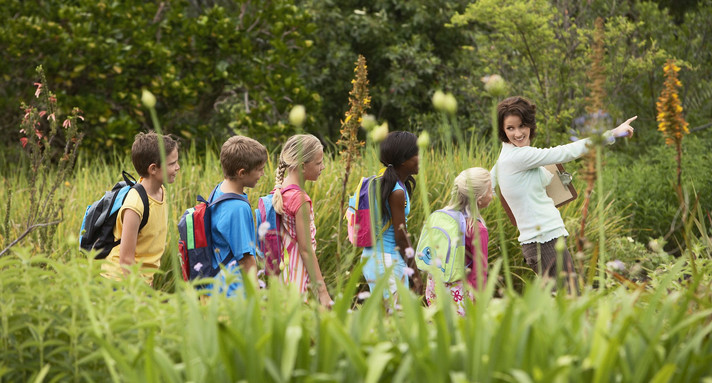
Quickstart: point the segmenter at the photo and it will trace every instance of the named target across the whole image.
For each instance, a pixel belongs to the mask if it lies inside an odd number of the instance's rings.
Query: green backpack
[[[465,277],[466,229],[466,220],[464,214],[458,211],[444,209],[433,212],[426,221],[420,235],[415,258],[418,269],[434,274],[440,272],[445,283],[461,280]]]

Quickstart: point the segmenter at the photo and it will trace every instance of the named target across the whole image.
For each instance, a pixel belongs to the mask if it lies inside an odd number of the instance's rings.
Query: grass
[[[333,289],[343,283],[346,275],[360,256],[360,250],[349,244],[343,229],[341,238],[336,237],[336,226],[345,224],[343,217],[333,208],[339,205],[342,165],[335,156],[326,155],[325,160],[326,167],[318,181],[306,183],[306,191],[313,199],[318,242],[317,254],[327,284]],[[427,212],[446,206],[453,180],[460,170],[474,166],[491,168],[495,161],[495,153],[483,142],[473,141],[468,148],[431,149],[421,154],[421,173],[418,178],[418,186],[411,201],[411,214],[408,218],[408,228],[415,244]],[[173,266],[177,230],[175,225],[185,209],[195,205],[197,195],[207,196],[222,178],[218,155],[209,149],[200,155],[195,147],[183,148],[180,154],[181,169],[175,183],[167,187],[172,216],[169,221],[169,246],[162,260],[162,269],[167,274],[157,276],[156,285],[165,290],[171,290],[173,285]],[[122,170],[134,171],[128,156],[115,156],[107,161],[79,156],[74,174],[59,190],[60,195],[67,197],[63,220],[57,227],[57,238],[77,238],[85,208],[118,181]],[[521,255],[516,230],[506,219],[499,202],[495,199],[482,213],[493,239],[489,259],[498,260],[505,245],[508,251],[513,278],[518,289],[532,276]],[[10,190],[14,190],[10,215],[10,227],[8,239],[0,238],[0,247],[20,231],[23,211],[27,209],[27,200],[21,197],[28,186],[21,172],[6,172],[3,180],[11,186],[0,190],[0,198],[6,199]],[[593,244],[597,242],[599,225],[603,222],[608,241],[615,237],[626,236],[625,216],[612,211],[612,205],[606,204],[604,208],[605,222],[599,219],[593,204],[586,236]],[[352,194],[360,177],[376,173],[380,167],[375,150],[370,144],[361,162],[354,166],[347,191]],[[278,154],[274,152],[265,169],[265,175],[254,189],[246,190],[252,206],[256,208],[258,196],[267,194],[274,185],[275,160]],[[582,200],[581,198],[562,208],[562,216],[571,235],[569,249],[575,248],[573,238],[578,229]],[[66,259],[69,253],[55,249],[50,257]],[[504,230],[505,241],[500,244],[495,235],[500,230]],[[39,238],[35,236],[27,241],[39,250]],[[337,241],[341,241],[342,257],[337,257]],[[582,261],[579,267],[588,267]],[[582,185],[576,185],[581,191]],[[423,199],[422,193],[428,193]]]
[[[380,299],[354,299],[362,284],[358,251],[334,234],[342,219],[332,206],[338,206],[341,171],[338,159],[326,155],[326,168],[318,182],[307,184],[307,191],[314,201],[319,260],[335,304],[330,312],[319,308],[313,298],[305,305],[296,292],[276,282],[269,289],[257,289],[255,280],[247,283],[245,296],[230,300],[217,294],[201,305],[196,289],[173,278],[176,231],[171,225],[167,250],[155,291],[134,276],[119,283],[99,277],[99,263],[78,252],[76,238],[85,207],[117,181],[121,169],[132,169],[128,158],[118,156],[108,163],[81,156],[71,179],[58,190],[68,201],[50,253],[41,253],[37,236],[32,236],[0,261],[0,381],[267,381],[395,381],[563,382],[568,381],[684,382],[712,379],[712,268],[710,238],[698,236],[684,258],[649,271],[647,284],[621,284],[608,277],[606,289],[586,289],[575,299],[551,292],[552,285],[537,279],[524,267],[514,229],[506,220],[497,201],[482,212],[491,233],[490,253],[491,267],[487,288],[476,296],[476,304],[467,303],[467,317],[458,317],[447,299],[440,300],[437,307],[423,308],[420,299],[401,287],[401,309],[389,314]],[[492,167],[496,154],[483,143],[474,142],[467,148],[431,149],[421,154],[421,172],[408,223],[410,233],[416,238],[426,212],[445,206],[453,179],[460,170],[473,166]],[[207,195],[222,177],[216,153],[208,150],[201,156],[194,147],[182,150],[180,176],[168,190],[174,224],[185,209],[193,205],[197,194]],[[611,196],[605,196],[600,217],[593,199],[586,237],[596,244],[600,226],[605,230],[609,259],[625,255],[625,217],[611,207]],[[21,171],[4,170],[0,199],[13,195],[7,234],[0,241],[1,246],[20,231],[27,184]],[[353,170],[349,190],[354,188],[359,176],[374,174],[378,167],[373,146],[368,144],[363,162]],[[274,163],[268,163],[265,177],[248,194],[252,205],[272,188]],[[561,210],[572,238],[578,225],[581,198]],[[504,269],[501,254],[507,248],[517,295],[503,291]],[[699,206],[689,228],[701,233],[709,232],[703,210]],[[372,295],[379,296],[386,283],[383,278]],[[336,262],[337,241],[346,252]],[[577,260],[586,269],[590,253]],[[498,231],[504,230],[504,241],[496,241]]]
[[[550,285],[530,284],[521,295],[494,298],[496,280],[491,278],[485,291],[476,295],[477,304],[467,303],[467,317],[460,318],[446,299],[437,307],[423,308],[420,299],[401,287],[401,311],[389,316],[378,298],[351,305],[360,278],[354,272],[339,295],[334,293],[335,306],[330,312],[319,308],[315,303],[303,304],[296,291],[275,282],[269,290],[256,289],[254,281],[247,285],[245,297],[230,299],[217,295],[201,305],[196,290],[180,282],[173,294],[149,289],[137,276],[120,283],[98,278],[98,263],[78,256],[64,262],[30,255],[28,249],[20,248],[14,256],[0,260],[3,276],[0,286],[0,372],[0,381],[38,381],[43,372],[46,380],[181,381],[395,381],[520,381],[524,382],[587,381],[600,382],[701,381],[712,374],[712,308],[709,276],[699,280],[680,281],[678,277],[686,272],[684,262],[678,262],[653,279],[654,288],[635,290],[587,290],[575,300],[560,294],[552,297]],[[712,263],[707,260],[697,265],[711,276]],[[499,273],[501,261],[495,262],[492,272]],[[39,284],[63,288],[37,288]]]

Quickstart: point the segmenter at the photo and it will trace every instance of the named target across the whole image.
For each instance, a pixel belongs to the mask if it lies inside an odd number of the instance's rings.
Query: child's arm
[[[123,211],[121,242],[119,246],[119,262],[123,274],[127,276],[130,272],[130,269],[122,266],[129,266],[135,264],[137,238],[141,219],[135,211],[128,209]]]
[[[315,252],[312,248],[310,226],[310,212],[308,203],[303,203],[299,208],[295,215],[296,219],[296,229],[298,249],[300,255],[307,269],[311,281],[317,286],[318,296],[320,303],[325,306],[330,306],[331,300],[322,275]]]
[[[244,269],[247,274],[256,270],[256,261],[254,256],[250,253],[245,253],[242,258],[237,262],[243,271]]]
[[[389,196],[388,200],[391,212],[391,220],[394,230],[396,246],[398,246],[399,252],[409,268],[413,269],[415,271],[411,278],[413,281],[413,288],[415,292],[420,294],[422,290],[422,284],[417,269],[414,258],[408,258],[406,254],[406,249],[411,246],[407,233],[405,221],[405,205],[406,201],[405,196],[405,191],[400,189],[392,192]]]

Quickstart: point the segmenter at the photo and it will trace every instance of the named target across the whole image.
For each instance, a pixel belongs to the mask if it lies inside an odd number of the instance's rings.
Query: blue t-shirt
[[[217,262],[223,262],[231,252],[234,256],[234,261],[229,261],[225,269],[238,279],[227,285],[226,275],[222,272],[216,277],[219,282],[217,283],[219,291],[229,297],[235,296],[242,286],[242,274],[237,262],[241,260],[245,253],[255,256],[255,229],[251,206],[244,201],[236,199],[230,199],[209,208],[211,215],[211,231],[215,257],[213,266],[217,267]],[[222,183],[217,186],[210,202],[225,194],[219,189]],[[247,194],[241,194],[246,198]]]
[[[395,252],[396,243],[395,240],[395,229],[391,221],[391,223],[385,232],[383,236],[384,251],[392,253]],[[410,202],[409,197],[407,191],[403,187],[400,182],[397,182],[392,191],[403,190],[405,194],[406,200],[404,209],[405,221],[407,228],[407,221],[410,210]],[[389,214],[389,217],[392,217],[391,211],[388,200],[386,200],[386,208]]]
[[[363,269],[363,273],[369,285],[369,288],[372,292],[378,279],[384,274],[386,267],[393,266],[393,273],[388,288],[384,289],[383,294],[384,298],[388,298],[390,294],[394,294],[396,290],[395,279],[401,280],[407,288],[409,284],[408,278],[405,275],[406,263],[400,253],[395,251],[396,244],[395,239],[395,229],[391,223],[382,236],[378,238],[375,246],[371,247],[364,247],[362,257],[367,260]],[[399,181],[395,186],[392,191],[403,190],[405,194],[406,199],[404,211],[406,223],[407,223],[407,217],[410,211],[410,200],[407,192]],[[390,218],[391,210],[387,200],[386,207]],[[386,224],[389,219],[385,219],[383,223]],[[381,256],[381,249],[383,249],[383,256]],[[391,254],[387,258],[385,254]]]
[[[246,253],[255,256],[255,234],[254,221],[251,206],[244,201],[234,199],[224,201],[214,206],[210,207],[211,211],[211,230],[216,259],[220,263],[232,252],[236,261],[240,261]],[[224,194],[220,189],[220,183],[216,188],[212,201]],[[247,194],[242,195],[247,198]]]

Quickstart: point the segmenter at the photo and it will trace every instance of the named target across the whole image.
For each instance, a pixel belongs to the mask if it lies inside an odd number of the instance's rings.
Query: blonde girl
[[[322,276],[316,255],[316,231],[314,220],[312,201],[303,188],[305,181],[316,181],[324,168],[323,159],[323,145],[315,136],[308,134],[301,134],[290,137],[285,144],[280,155],[276,176],[273,204],[276,213],[280,215],[283,235],[282,244],[285,254],[281,272],[282,280],[286,283],[293,283],[298,286],[300,293],[306,293],[311,279],[315,288],[320,304],[327,306],[331,304],[331,300]]]
[[[480,214],[480,210],[488,206],[492,199],[492,183],[490,173],[485,169],[478,167],[474,167],[462,171],[455,179],[449,204],[445,209],[462,212],[465,216],[467,221],[465,266],[469,269],[467,276],[467,282],[475,289],[480,289],[486,284],[487,278],[488,256],[488,241],[489,237],[487,228]],[[444,284],[456,305],[459,314],[464,316],[464,301],[466,289],[462,280]],[[430,274],[427,281],[425,297],[427,305],[433,305],[436,299],[435,282]]]

